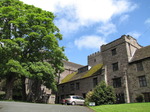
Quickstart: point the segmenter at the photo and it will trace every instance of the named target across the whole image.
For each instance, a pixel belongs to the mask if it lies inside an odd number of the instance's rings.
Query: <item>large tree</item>
[[[4,0],[0,2],[0,41],[2,45],[0,47],[0,66],[1,70],[0,73],[0,77],[6,79],[6,95],[5,99],[12,99],[12,93],[14,81],[18,79],[21,79],[23,83],[23,92],[25,92],[25,82],[24,82],[26,77],[39,80],[40,81],[49,88],[56,89],[55,80],[56,74],[63,71],[63,65],[62,60],[66,59],[66,57],[63,52],[64,51],[64,47],[60,47],[58,43],[58,41],[62,39],[62,35],[59,32],[59,30],[55,25],[53,21],[55,17],[52,12],[45,11],[39,8],[35,7],[31,5],[24,4],[24,3],[18,0]]]

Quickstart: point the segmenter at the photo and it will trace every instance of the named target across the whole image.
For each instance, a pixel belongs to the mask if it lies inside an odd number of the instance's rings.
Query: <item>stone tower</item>
[[[101,64],[103,63],[102,60],[101,52],[99,51],[97,52],[96,52],[88,56],[88,65],[92,67],[93,66],[97,64],[98,64],[102,63]]]
[[[137,43],[136,39],[135,39],[128,35],[124,35],[120,38],[105,45],[101,46],[101,53],[103,61],[103,62],[105,69],[105,75],[106,83],[109,85],[113,86],[115,89],[116,94],[117,98],[117,102],[120,103],[125,103],[123,102],[129,103],[130,101],[129,96],[127,74],[128,64],[130,60],[133,56],[136,50],[141,48],[141,46]]]

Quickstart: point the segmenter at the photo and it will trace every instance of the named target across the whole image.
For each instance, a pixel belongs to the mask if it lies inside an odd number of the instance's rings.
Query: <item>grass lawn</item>
[[[150,103],[131,103],[129,104],[120,104],[106,105],[97,106],[91,107],[89,107],[97,112],[150,112]]]

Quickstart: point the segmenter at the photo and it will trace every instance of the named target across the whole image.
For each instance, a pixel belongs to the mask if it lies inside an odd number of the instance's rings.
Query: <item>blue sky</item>
[[[104,44],[106,44],[116,39],[121,37],[121,35],[130,35],[137,39],[138,43],[143,46],[145,46],[150,45],[150,12],[149,14],[150,8],[150,0],[20,0],[27,4],[31,4],[37,7],[39,7],[45,10],[53,12],[56,17],[54,21],[56,25],[60,30],[63,35],[63,40],[59,42],[61,46],[65,46],[65,53],[69,60],[70,61],[79,64],[83,65],[87,65],[87,56],[91,54],[100,50],[100,46]]]

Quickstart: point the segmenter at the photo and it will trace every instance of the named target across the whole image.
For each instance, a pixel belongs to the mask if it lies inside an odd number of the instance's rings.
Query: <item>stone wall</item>
[[[119,38],[121,39],[117,39],[117,40],[110,43],[106,45],[104,45],[101,47],[102,55],[104,66],[108,67],[107,68],[107,71],[104,72],[107,72],[108,76],[107,75],[108,84],[111,85],[112,85],[112,79],[118,77],[122,77],[124,76],[124,72],[126,67],[128,63],[126,46],[126,42],[125,42],[124,38]],[[118,70],[114,71],[113,70],[113,66],[112,64],[114,63],[118,63]],[[115,49],[116,49],[117,54],[112,56],[112,50]]]
[[[104,74],[102,72],[98,71],[96,75],[86,78],[72,81],[67,83],[61,84],[60,83],[58,90],[59,88],[59,95],[58,93],[59,98],[59,102],[60,104],[61,100],[69,95],[79,95],[85,97],[86,94],[94,88],[93,81],[94,78],[98,78],[97,79],[98,84],[100,81],[104,80]],[[79,88],[76,88],[76,84],[78,83],[79,84]],[[73,84],[74,88],[74,90],[71,89],[71,85]]]
[[[103,64],[103,67],[104,73],[100,75],[89,77],[84,79],[80,79],[62,84],[59,85],[59,89],[60,91],[59,93],[60,99],[67,96],[67,95],[74,94],[81,95],[81,96],[94,88],[93,85],[93,79],[98,76],[98,82],[102,81],[100,80],[105,80],[108,85],[113,86],[114,82],[114,79],[119,78],[121,78],[121,86],[119,87],[115,87],[115,92],[117,96],[117,100],[122,97],[124,101],[122,102],[117,102],[120,103],[125,103],[136,102],[135,99],[137,95],[143,93],[147,92],[150,93],[150,68],[149,70],[150,64],[150,59],[142,60],[143,65],[144,67],[144,71],[138,72],[137,72],[136,68],[135,63],[131,62],[134,57],[136,57],[135,53],[136,53],[137,50],[143,48],[137,42],[134,38],[128,35],[124,35],[120,38],[109,43],[101,46],[101,52],[99,51],[88,56],[88,65],[92,67],[93,66],[97,64]],[[141,75],[145,75],[147,80],[147,87],[139,87],[139,82],[138,77]],[[75,91],[70,90],[70,85],[72,84],[76,85],[76,83],[80,83],[80,89],[78,90],[73,90]],[[114,65],[118,65],[118,69],[114,71],[113,67]]]
[[[128,68],[128,64],[131,57],[132,59],[132,57],[136,50],[140,48],[142,46],[139,46],[135,39],[129,36],[127,36],[123,35],[122,37],[108,44],[101,46],[102,56],[104,65],[106,69],[105,71],[105,75],[107,75],[107,81],[108,85],[114,86],[113,85],[113,79],[117,78],[121,78],[121,87],[116,87],[115,90],[116,95],[119,94],[123,94],[125,102],[130,102],[129,99],[129,91],[127,79],[126,72]],[[118,65],[118,70],[113,70],[113,64],[114,64],[117,63]],[[116,54],[114,55],[112,54],[112,50],[116,49]]]
[[[59,80],[58,81],[60,84],[63,78],[64,79],[67,75],[72,73],[78,71],[78,68],[83,67],[83,65],[81,65],[74,63],[66,61],[63,61],[64,67],[65,68],[64,72],[63,72],[59,74],[58,73],[59,77],[57,78],[60,78],[55,80]]]
[[[101,52],[99,51],[97,52],[96,52],[88,56],[88,65],[92,67],[93,66],[101,63],[102,64],[103,63],[102,60]]]
[[[130,96],[131,102],[137,102],[136,99],[137,96],[139,95],[148,92],[146,93],[150,93],[150,67],[149,69],[150,65],[150,57],[149,59],[141,60],[143,67],[144,68],[143,71],[137,71],[136,63],[138,62],[131,63],[129,64],[128,75],[128,83],[130,84],[129,89]],[[139,76],[145,76],[146,78],[147,86],[145,87],[140,87],[139,80]]]

